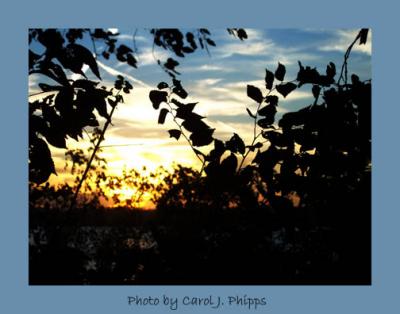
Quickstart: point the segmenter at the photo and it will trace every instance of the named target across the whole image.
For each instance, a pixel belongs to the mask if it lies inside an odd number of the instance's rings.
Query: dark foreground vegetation
[[[265,284],[370,284],[371,251],[370,246],[370,175],[366,174],[358,186],[350,192],[339,181],[335,191],[319,200],[324,203],[323,207],[294,207],[289,200],[282,198],[279,212],[266,205],[250,208],[162,208],[152,211],[134,210],[126,208],[105,209],[86,207],[67,212],[58,209],[30,208],[30,284]],[[341,197],[336,196],[337,188],[342,190]]]

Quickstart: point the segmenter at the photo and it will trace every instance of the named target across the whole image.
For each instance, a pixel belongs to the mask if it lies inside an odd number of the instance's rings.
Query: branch
[[[101,143],[104,139],[104,135],[107,129],[111,122],[111,118],[117,106],[117,103],[112,109],[110,113],[109,117],[104,125],[103,129],[99,138],[94,148],[91,156],[87,164],[84,172],[81,178],[74,194],[74,196],[69,209],[71,210],[75,205],[77,200],[78,195],[82,185],[85,180],[92,163]],[[118,96],[119,95],[121,91],[119,91],[116,96]]]

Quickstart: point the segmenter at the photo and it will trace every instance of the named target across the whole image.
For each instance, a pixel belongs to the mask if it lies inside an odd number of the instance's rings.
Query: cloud
[[[157,65],[157,60],[164,61],[166,61],[170,55],[169,55],[167,51],[160,49],[154,49],[154,52],[152,47],[147,47],[138,51],[138,52],[135,56],[137,57],[139,66],[156,65]]]
[[[334,35],[334,39],[326,43],[319,48],[322,51],[336,51],[345,52],[349,46],[351,42],[355,39],[359,31],[360,30],[337,30]],[[358,44],[358,42],[354,45],[352,51],[366,54],[371,56],[372,50],[372,34],[370,29],[368,35],[368,39],[366,44],[362,45]]]
[[[122,76],[133,82],[134,82],[144,87],[150,87],[149,85],[142,81],[136,78],[129,74],[127,74],[112,67],[104,64],[98,60],[97,61],[98,65],[109,74],[113,76],[121,75]]]
[[[191,72],[216,72],[214,71],[221,72],[225,72],[223,73],[231,72],[235,71],[235,69],[231,67],[222,66],[207,64],[202,64],[204,65],[194,66],[183,66],[179,69],[184,73]]]

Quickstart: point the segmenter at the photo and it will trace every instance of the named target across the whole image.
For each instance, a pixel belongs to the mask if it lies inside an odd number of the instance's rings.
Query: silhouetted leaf
[[[176,117],[182,119],[186,120],[184,119],[202,118],[202,117],[192,112],[194,108],[197,103],[189,103],[187,104],[181,104],[176,111]]]
[[[179,72],[175,71],[175,67],[179,65],[179,64],[180,63],[175,60],[171,58],[168,58],[166,63],[164,63],[164,67],[176,73],[177,73]]]
[[[182,46],[182,51],[185,53],[193,53],[194,51],[194,49],[190,47],[186,46],[184,46],[183,48]]]
[[[245,152],[245,145],[243,141],[238,134],[234,133],[234,134],[229,141],[227,141],[225,145],[227,149],[234,153],[239,152],[240,154],[244,154]]]
[[[284,114],[279,122],[279,126],[283,128],[291,128],[292,126],[296,126],[304,124],[306,120],[306,112],[304,111],[299,111],[295,112],[291,112],[287,113]]]
[[[84,76],[82,69],[83,64],[87,64],[93,73],[101,80],[100,74],[98,68],[97,63],[90,50],[85,47],[78,44],[70,44],[58,55],[58,59],[65,68],[69,69],[75,73],[80,74]]]
[[[304,84],[310,83],[313,84],[324,86],[328,86],[333,83],[334,83],[333,77],[320,75],[316,68],[310,68],[308,65],[305,69],[302,65],[300,61],[297,63],[299,63],[300,69],[297,76],[297,80],[299,81],[298,87],[300,87]],[[328,67],[327,70],[331,76],[336,71],[333,63],[330,63]]]
[[[100,89],[95,89],[89,96],[94,104],[94,106],[100,115],[101,116],[107,119],[109,119],[109,115],[107,111],[107,108],[106,97],[110,95],[110,92]]]
[[[271,104],[268,105],[262,108],[258,111],[258,114],[262,116],[270,116],[270,115],[274,116],[277,111],[276,106]]]
[[[369,30],[365,28],[364,28],[360,30],[359,35],[360,39],[359,42],[360,46],[362,44],[366,44],[368,36],[368,34]]]
[[[266,88],[269,90],[271,90],[273,86],[274,78],[274,74],[270,71],[267,69],[266,70],[266,74],[265,78]]]
[[[257,121],[257,124],[262,128],[267,128],[271,126],[274,122],[274,116],[268,116],[264,118]]]
[[[168,115],[169,110],[165,108],[162,108],[160,111],[158,119],[158,124],[163,124],[165,121],[167,113]]]
[[[170,129],[172,130],[168,130],[170,137],[172,137],[176,139],[177,140],[179,140],[180,137],[182,132],[180,130],[176,129]]]
[[[174,86],[172,92],[174,93],[183,99],[185,99],[188,95],[188,93],[184,89],[181,84],[181,81],[174,79],[173,78],[173,82]]]
[[[98,84],[98,82],[94,82],[86,79],[78,79],[73,82],[72,85],[75,88],[81,88],[86,90],[89,91],[93,90]]]
[[[290,143],[288,137],[283,134],[279,132],[273,131],[264,131],[263,130],[262,135],[264,138],[269,140],[272,144],[273,145],[280,147],[285,147],[289,145]]]
[[[54,103],[55,103],[55,107],[62,115],[72,110],[72,105],[74,94],[73,89],[71,88],[65,87],[67,88],[64,88],[56,95]]]
[[[285,97],[289,94],[298,87],[297,86],[297,85],[293,83],[289,82],[284,84],[276,85],[276,89],[281,95]]]
[[[268,96],[265,99],[266,102],[272,105],[277,106],[278,104],[279,99],[278,96],[272,95]]]
[[[195,146],[197,147],[209,145],[213,140],[213,139],[212,135],[215,129],[203,129],[205,130],[195,132],[190,135],[190,139],[192,142],[193,146]]]
[[[35,137],[29,144],[29,180],[36,183],[40,184],[48,180],[49,176],[53,173],[56,174],[54,163],[51,157],[50,151],[45,141],[39,138]]]
[[[286,73],[286,69],[284,65],[278,62],[278,67],[275,72],[275,78],[281,81],[283,81]]]
[[[187,32],[186,35],[186,39],[191,46],[193,50],[197,49],[197,45],[194,39],[194,37],[193,33],[189,32]]]
[[[211,34],[208,29],[202,28],[201,27],[200,32],[208,35],[212,35]]]
[[[157,86],[157,88],[161,90],[162,89],[168,88],[170,86],[168,84],[164,82],[160,82]]]
[[[334,63],[330,62],[327,66],[326,71],[326,75],[328,78],[329,79],[333,79],[333,78],[336,74],[336,68]]]
[[[55,147],[60,148],[66,148],[66,144],[65,135],[62,131],[56,128],[48,128],[44,135],[48,143]]]
[[[61,89],[63,88],[62,86],[58,86],[50,85],[42,83],[39,83],[38,85],[44,93],[45,92],[56,91]]]
[[[202,117],[196,114],[193,114],[183,121],[182,126],[187,130],[190,132],[193,132],[200,133],[209,129],[209,126],[201,120],[203,118]]]
[[[29,118],[29,128],[30,136],[32,135],[36,136],[36,132],[43,134],[47,131],[48,127],[48,126],[45,120],[42,118],[38,116],[34,115],[30,115]]]
[[[250,117],[255,118],[257,117],[249,110],[251,109],[246,108],[247,111]]]
[[[125,45],[121,44],[122,45],[119,45],[116,52],[116,56],[118,60],[122,62],[126,62],[127,60],[128,54],[132,53],[134,51],[131,48]]]
[[[63,44],[65,40],[61,34],[58,30],[51,28],[53,29],[47,29],[43,31],[41,29],[39,32],[38,40],[42,45],[46,47],[47,51],[45,52],[52,57],[59,52],[62,48]]]
[[[246,31],[243,29],[241,28],[237,30],[237,34],[240,40],[247,39],[248,37]]]
[[[216,46],[215,42],[209,38],[206,38],[207,43],[212,46]]]
[[[354,74],[352,74],[351,77],[352,84],[355,85],[360,84],[360,80],[358,76]]]
[[[167,100],[168,93],[164,91],[153,90],[149,92],[149,97],[153,105],[153,108],[157,110],[159,107],[161,102],[166,102]]]
[[[225,145],[221,140],[215,139],[214,142],[214,149],[210,151],[209,155],[207,156],[209,161],[211,161],[216,160],[219,164],[219,160],[222,155],[225,151],[226,149]]]
[[[249,150],[253,152],[254,151],[256,150],[254,149],[260,148],[264,145],[260,142],[258,142],[253,145],[247,146],[246,146]]]
[[[263,96],[259,88],[256,87],[251,85],[247,85],[247,96],[251,98],[257,102],[257,103],[261,103],[263,100]]]
[[[128,53],[130,54],[127,54],[127,61],[126,61],[128,65],[133,66],[131,67],[137,68],[137,61],[135,57],[134,57],[132,53]]]
[[[232,153],[229,156],[224,159],[221,163],[221,170],[223,175],[225,176],[229,176],[234,175],[238,166],[238,161],[236,156]]]
[[[318,99],[319,95],[321,88],[319,85],[313,85],[312,90],[313,95],[316,99],[317,97]]]

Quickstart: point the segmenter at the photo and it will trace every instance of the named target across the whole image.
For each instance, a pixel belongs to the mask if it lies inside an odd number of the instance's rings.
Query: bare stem
[[[111,118],[114,112],[117,105],[114,105],[112,109],[108,118],[104,125],[100,136],[95,146],[94,147],[92,154],[87,164],[84,172],[81,178],[74,194],[74,196],[69,209],[71,210],[75,205],[77,200],[78,195],[83,183],[85,180],[92,163],[101,143],[104,139],[104,135],[107,129],[111,122]],[[121,91],[119,91],[116,96],[118,96],[120,92]]]

